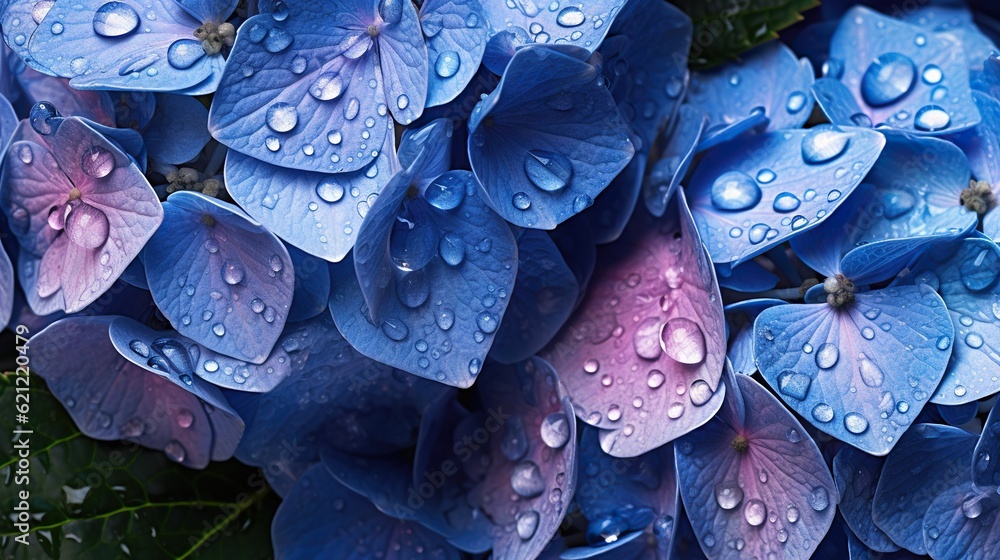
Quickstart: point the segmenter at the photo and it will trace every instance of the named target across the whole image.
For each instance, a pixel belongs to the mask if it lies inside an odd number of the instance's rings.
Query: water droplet
[[[176,419],[178,426],[186,429],[191,427],[194,421],[194,417],[190,410],[182,409],[178,413]]]
[[[801,436],[799,432],[794,428],[788,428],[786,432],[786,439],[791,443],[797,443],[801,441]]]
[[[223,278],[226,283],[232,285],[240,284],[244,277],[244,270],[240,266],[226,262],[223,267]]]
[[[773,208],[776,212],[785,213],[796,210],[801,204],[800,200],[794,194],[787,192],[781,192],[775,198],[773,204]]]
[[[531,202],[529,197],[526,193],[522,192],[518,192],[513,195],[512,199],[512,203],[514,207],[520,210],[527,210],[531,206]]]
[[[335,203],[342,199],[345,193],[344,187],[337,182],[331,177],[327,177],[320,181],[316,188],[317,195],[324,201],[330,203]]]
[[[647,384],[651,389],[656,389],[663,385],[665,381],[665,376],[661,371],[657,370],[651,370],[647,376]]]
[[[97,9],[92,20],[94,32],[100,36],[113,38],[123,36],[133,32],[139,26],[140,20],[139,16],[131,6],[122,2],[112,1],[104,4]],[[57,34],[54,28],[52,32]]]
[[[730,171],[722,175],[715,180],[711,189],[711,202],[719,209],[731,211],[745,210],[753,207],[760,201],[762,194],[756,182],[746,174],[736,171]]]
[[[725,510],[731,510],[735,508],[742,502],[744,495],[743,491],[738,484],[731,482],[725,482],[716,485],[714,491],[716,500],[719,506]]]
[[[278,138],[272,136],[268,136],[270,137],[265,138],[265,145],[267,149],[273,152],[277,152],[280,148],[280,142]]]
[[[104,148],[99,146],[92,146],[84,151],[81,160],[81,167],[84,172],[91,177],[96,178],[103,178],[109,175],[115,167],[115,160],[111,152]]]
[[[560,190],[568,184],[573,174],[573,168],[571,162],[563,155],[553,152],[535,150],[528,152],[524,162],[524,170],[529,180],[540,189],[551,192]]]
[[[174,68],[181,70],[189,68],[207,55],[200,42],[192,39],[178,39],[168,47],[167,56],[168,63]]]
[[[575,197],[573,203],[573,209],[575,213],[579,213],[591,206],[593,203],[593,199],[589,195],[583,194]]]
[[[825,403],[819,403],[813,408],[812,413],[813,418],[819,422],[824,423],[830,422],[834,417],[834,412],[831,406]]]
[[[926,105],[917,111],[914,120],[914,125],[916,129],[926,131],[935,131],[942,130],[948,127],[950,123],[950,116],[944,109],[936,105]]]
[[[660,357],[662,351],[659,338],[660,324],[656,318],[647,318],[640,322],[633,334],[633,344],[636,354],[645,359],[654,360]]]
[[[790,370],[784,370],[778,374],[777,379],[779,392],[784,395],[801,401],[807,397],[811,384],[812,378],[808,375]]]
[[[186,451],[182,444],[175,440],[171,440],[164,446],[164,452],[169,459],[178,463],[183,462],[186,456]]]
[[[397,97],[397,106],[400,110],[404,110],[408,107],[409,103],[409,99],[407,95],[402,94]]]
[[[461,61],[457,52],[450,50],[439,53],[435,63],[435,71],[440,78],[449,78],[455,75],[459,70]]]
[[[858,413],[851,412],[844,415],[844,427],[851,433],[857,435],[864,433],[868,428],[868,421]]]
[[[518,513],[515,518],[516,524],[516,531],[519,537],[524,540],[531,539],[537,530],[539,523],[539,513],[533,510],[528,510]]]
[[[107,216],[100,210],[85,203],[77,201],[66,218],[65,225],[65,230],[71,241],[84,248],[95,249],[107,242],[110,230],[110,226]]]
[[[559,449],[565,446],[569,439],[570,431],[570,426],[566,414],[560,412],[548,414],[541,424],[540,430],[542,441],[549,447],[555,449]]]
[[[983,508],[982,507],[981,501],[984,495],[975,495],[963,501],[962,508],[964,516],[969,519],[977,519],[982,513]]]
[[[453,325],[455,320],[453,311],[449,309],[440,309],[435,316],[435,320],[439,328],[445,331],[449,330]]]
[[[424,194],[424,198],[434,207],[443,210],[451,210],[458,207],[464,199],[466,187],[464,183],[458,175],[452,174],[447,174],[440,177],[429,185]]]
[[[226,331],[225,326],[220,323],[217,323],[212,326],[212,330],[215,335],[220,336],[224,336]]]
[[[975,333],[969,333],[965,338],[965,342],[970,348],[977,349],[983,346],[984,341],[982,337]]]
[[[707,382],[699,379],[693,382],[690,388],[689,397],[693,405],[698,406],[702,406],[710,400],[714,394],[711,388]]]
[[[757,174],[756,178],[758,183],[763,184],[768,184],[774,181],[776,177],[776,175],[771,169],[765,168],[760,170]]]
[[[498,325],[498,322],[495,316],[488,312],[484,311],[477,316],[477,324],[480,330],[486,333],[493,333],[496,329]]]
[[[441,239],[439,245],[439,253],[441,257],[448,265],[457,266],[464,260],[465,252],[465,244],[461,236],[453,233],[446,233]]]
[[[802,139],[802,157],[807,163],[816,164],[832,160],[840,156],[846,150],[851,134],[826,127],[819,126],[812,128]]]
[[[537,464],[531,461],[526,460],[519,463],[513,468],[511,476],[511,487],[518,495],[524,498],[533,498],[542,494],[545,489],[545,481]]]
[[[891,104],[906,95],[912,88],[916,79],[916,68],[913,61],[905,55],[893,52],[889,52],[878,56],[869,66],[861,80],[861,93],[866,103],[874,107],[879,107]]]
[[[767,510],[765,505],[760,499],[750,499],[747,503],[744,509],[744,519],[752,526],[760,526],[765,520],[767,516]]]
[[[932,85],[938,84],[943,78],[943,72],[939,66],[932,64],[928,64],[925,68],[921,76],[922,80],[927,84]]]
[[[282,102],[278,102],[271,105],[266,112],[266,122],[269,128],[277,132],[288,132],[295,128],[298,118],[298,113],[295,107],[287,103]]]
[[[293,36],[283,29],[274,26],[273,28],[269,29],[266,36],[263,41],[264,48],[269,52],[274,53],[278,53],[284,50],[293,42]]]
[[[816,511],[823,511],[830,505],[829,494],[826,488],[817,486],[811,490],[807,500],[811,508]]]
[[[698,325],[689,319],[682,317],[675,317],[663,325],[660,334],[660,346],[667,355],[679,363],[688,364],[698,364],[704,360],[706,352],[706,346],[704,334]]]
[[[560,26],[569,28],[578,26],[584,23],[585,19],[584,13],[577,7],[572,6],[563,9],[557,16],[556,21]]]
[[[338,74],[331,72],[326,72],[317,77],[308,90],[311,96],[318,100],[327,101],[338,98],[342,93],[344,88],[342,80]],[[333,138],[329,137],[331,144],[339,144],[340,132],[330,133],[337,136],[338,140],[334,142]]]
[[[798,91],[794,91],[789,97],[786,106],[787,111],[793,114],[800,112],[803,108],[807,100],[806,95]]]
[[[147,344],[140,340],[134,338],[129,344],[130,349],[141,357],[145,358],[149,358],[149,348]]]
[[[381,327],[384,334],[390,339],[398,342],[404,340],[408,335],[408,329],[404,322],[397,319],[390,318],[383,322]]]

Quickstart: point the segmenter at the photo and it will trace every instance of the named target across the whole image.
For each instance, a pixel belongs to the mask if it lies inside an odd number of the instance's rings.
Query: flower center
[[[236,31],[234,25],[228,22],[220,25],[216,25],[212,23],[205,23],[198,27],[194,32],[194,36],[201,41],[204,51],[209,55],[214,55],[218,54],[225,48],[231,48],[234,43]]]
[[[827,300],[828,304],[834,307],[840,307],[852,302],[854,299],[855,286],[852,281],[842,274],[839,273],[834,276],[826,278],[823,284],[824,290],[827,294]]]
[[[731,440],[731,445],[733,449],[740,453],[744,452],[748,449],[749,445],[747,438],[743,435],[739,434]]]
[[[969,186],[962,191],[960,195],[960,204],[969,210],[975,212],[981,216],[987,212],[994,204],[994,199],[991,187],[987,182],[971,180]]]
[[[372,24],[367,27],[367,31],[368,35],[374,38],[375,37],[379,36],[380,32],[380,29],[378,25]]]

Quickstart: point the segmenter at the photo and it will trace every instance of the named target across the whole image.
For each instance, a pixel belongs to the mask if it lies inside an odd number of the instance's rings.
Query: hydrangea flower
[[[677,8],[659,0],[267,0],[41,1],[0,2],[0,23],[8,46],[0,70],[0,240],[0,324],[30,329],[31,363],[86,437],[137,443],[195,470],[232,457],[259,470],[281,502],[270,524],[276,558],[609,559],[991,558],[999,542],[1000,246],[1000,59],[994,52],[998,12],[982,3],[935,2],[909,9],[831,0],[785,33],[714,67],[693,69],[706,40],[730,41],[702,5]],[[726,13],[726,22],[763,34],[772,28],[749,24],[773,13],[748,8]]]

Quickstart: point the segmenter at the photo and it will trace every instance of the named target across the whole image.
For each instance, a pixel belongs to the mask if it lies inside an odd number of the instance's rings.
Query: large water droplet
[[[295,107],[287,103],[282,102],[278,102],[271,105],[268,109],[266,115],[266,122],[269,128],[277,132],[289,132],[297,125],[298,113]]]
[[[874,107],[880,107],[893,103],[908,93],[912,88],[916,79],[917,71],[913,61],[905,55],[893,52],[889,52],[877,57],[869,66],[861,80],[861,93],[866,103]]]
[[[939,66],[932,64],[928,64],[924,69],[921,75],[923,81],[930,85],[938,84],[943,78],[943,72]]]
[[[760,526],[765,520],[767,516],[767,509],[764,503],[758,499],[750,499],[747,503],[744,509],[744,517],[748,524],[752,526]]]
[[[465,244],[463,239],[458,234],[450,233],[446,233],[441,239],[439,245],[439,253],[441,257],[448,265],[457,266],[464,260],[465,252]]]
[[[190,410],[182,409],[178,413],[176,419],[178,426],[185,429],[189,428],[193,425],[194,421],[194,417]]]
[[[178,463],[183,462],[186,456],[186,451],[182,444],[175,440],[171,440],[164,446],[164,452],[169,459]]]
[[[981,515],[983,510],[981,501],[985,495],[975,495],[963,501],[962,508],[964,516],[968,519],[976,519]]]
[[[736,171],[730,171],[722,175],[715,180],[711,189],[711,200],[714,206],[722,210],[735,211],[745,210],[753,207],[760,201],[762,194],[756,182],[746,174]]]
[[[235,285],[240,283],[243,279],[245,274],[243,268],[236,264],[226,262],[223,266],[223,278],[226,283],[230,285]]]
[[[424,198],[433,206],[442,210],[451,210],[458,207],[464,199],[466,187],[460,176],[453,174],[447,174],[440,177],[429,185],[424,194]]]
[[[536,150],[529,151],[524,162],[524,170],[529,180],[538,188],[547,191],[557,191],[565,187],[572,177],[573,169],[571,162],[564,156],[554,152]]]
[[[839,130],[825,127],[815,127],[804,136],[802,142],[802,157],[807,163],[816,164],[826,162],[834,159],[841,155],[846,149],[850,139],[850,134]]]
[[[830,505],[829,494],[826,488],[817,486],[813,488],[807,498],[807,500],[811,508],[816,511],[823,511]]]
[[[324,201],[330,203],[335,203],[342,199],[345,193],[344,187],[337,182],[331,177],[327,177],[320,181],[316,188],[317,195]]]
[[[917,111],[914,120],[914,125],[916,129],[924,131],[937,131],[942,130],[948,127],[950,123],[950,117],[946,110],[939,106],[935,105],[926,105]]]
[[[108,37],[120,37],[133,32],[138,26],[140,22],[139,16],[131,6],[122,2],[112,1],[104,4],[97,9],[93,18],[93,26],[94,32],[101,36]]]
[[[839,350],[833,343],[823,343],[819,348],[816,354],[815,359],[816,365],[821,369],[829,369],[836,365],[839,358]]]
[[[808,375],[790,370],[785,370],[777,375],[778,389],[781,394],[800,400],[804,400],[807,396],[811,385],[812,378]]]
[[[271,53],[277,53],[282,51],[285,49],[293,42],[293,36],[283,29],[275,27],[268,30],[267,34],[263,42],[264,48]]]
[[[533,498],[542,494],[545,489],[545,481],[537,464],[531,461],[523,461],[514,466],[511,476],[511,487],[518,495],[524,498]]]
[[[512,203],[514,207],[520,210],[527,210],[531,205],[530,197],[526,193],[522,192],[516,192],[512,197]]]
[[[825,403],[819,403],[813,408],[812,413],[813,418],[819,422],[824,423],[830,422],[834,417],[834,411],[832,407]]]
[[[864,433],[868,428],[868,422],[864,417],[857,413],[852,412],[846,414],[844,417],[844,425],[848,432],[857,435]]]
[[[178,39],[171,44],[168,48],[167,55],[168,63],[173,67],[181,70],[189,68],[207,55],[200,42],[192,39]]]
[[[682,317],[677,317],[668,321],[662,328],[660,335],[660,346],[666,354],[677,362],[685,364],[698,364],[704,360],[706,352],[706,343],[704,334],[698,325],[689,319]]]
[[[864,357],[860,362],[859,369],[862,380],[865,384],[871,387],[877,387],[882,385],[884,378],[882,370],[873,362]]]
[[[110,229],[108,218],[102,211],[85,203],[77,201],[73,206],[65,221],[65,230],[71,241],[84,248],[93,249],[100,247],[108,240]]]
[[[714,394],[710,386],[706,381],[700,379],[693,382],[690,387],[689,397],[693,405],[698,406],[702,406],[708,402]]]
[[[773,208],[776,212],[785,213],[794,211],[799,207],[801,203],[798,197],[791,193],[787,192],[781,192],[775,198],[773,204]]]
[[[515,518],[516,524],[516,531],[519,537],[524,540],[531,539],[537,530],[539,523],[539,512],[532,510],[528,510],[518,513]]]
[[[410,308],[415,308],[420,306],[426,301],[429,296],[429,285],[426,275],[423,270],[418,270],[411,272],[405,273],[397,284],[397,296],[404,305]]]
[[[971,291],[977,292],[985,290],[993,285],[1000,271],[1000,259],[995,251],[984,249],[962,262],[959,266],[960,277],[964,286]]]
[[[556,20],[559,25],[563,27],[575,27],[583,24],[585,20],[585,16],[579,7],[570,6],[563,9],[557,16]]]
[[[731,510],[735,508],[742,502],[744,495],[743,490],[735,482],[725,482],[716,485],[714,491],[716,500],[719,506],[725,510]]]
[[[440,78],[449,78],[453,76],[458,72],[461,63],[460,58],[457,52],[449,50],[439,53],[435,63],[435,71]]]
[[[655,318],[645,318],[636,328],[633,334],[633,344],[636,354],[644,359],[653,360],[659,358],[662,352],[659,339],[660,325],[659,321]]]
[[[542,441],[549,447],[555,449],[559,449],[565,446],[568,441],[570,433],[570,426],[566,414],[560,412],[548,414],[541,424],[540,430]]]
[[[95,178],[103,178],[109,175],[115,167],[115,160],[111,152],[104,148],[99,146],[92,146],[84,151],[81,160],[81,169],[89,176]]]
[[[308,90],[311,96],[318,100],[325,101],[336,99],[342,94],[344,87],[342,80],[338,74],[332,72],[324,73],[317,77]]]

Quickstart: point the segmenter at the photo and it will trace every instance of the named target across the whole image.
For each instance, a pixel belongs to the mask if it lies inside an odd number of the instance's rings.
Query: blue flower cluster
[[[3,243],[0,253],[0,323],[30,326],[33,364],[85,435],[140,443],[194,469],[232,457],[259,468],[284,500],[271,527],[276,558],[478,558],[489,550],[496,559],[841,558],[994,559],[1000,538],[1000,411],[981,422],[1000,391],[1000,70],[998,20],[948,0],[883,11],[831,1],[780,42],[767,42],[722,67],[690,72],[687,53],[705,40],[685,13],[660,0],[250,0],[6,0],[1,6],[5,64],[0,65]]]

